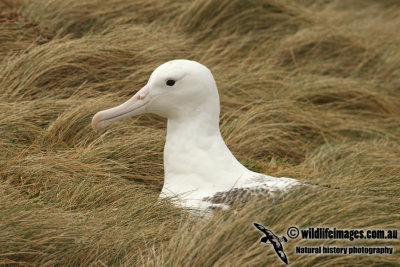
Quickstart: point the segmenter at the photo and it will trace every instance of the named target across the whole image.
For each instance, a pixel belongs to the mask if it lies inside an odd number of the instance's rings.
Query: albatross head
[[[195,114],[207,114],[217,118],[219,117],[219,97],[215,81],[209,69],[203,65],[197,62],[188,60],[173,60],[163,64],[153,71],[146,85],[135,94],[134,96],[124,103],[116,107],[98,112],[92,119],[92,126],[94,130],[102,128],[116,121],[126,118],[145,113],[160,113],[171,119],[197,116]]]

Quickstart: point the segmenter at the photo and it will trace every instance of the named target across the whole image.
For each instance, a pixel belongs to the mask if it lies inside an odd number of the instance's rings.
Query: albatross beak
[[[126,118],[145,113],[146,104],[150,102],[149,87],[150,86],[146,85],[135,94],[134,96],[124,103],[116,107],[96,113],[92,120],[92,128],[96,131],[107,126],[113,122]]]

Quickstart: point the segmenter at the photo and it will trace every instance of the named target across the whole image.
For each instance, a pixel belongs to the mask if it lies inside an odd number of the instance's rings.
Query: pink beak
[[[124,103],[116,107],[98,112],[95,115],[92,120],[92,128],[96,131],[107,126],[113,122],[126,118],[145,113],[146,104],[150,102],[151,99],[149,93],[149,87],[150,86],[146,85],[137,92],[134,96]]]

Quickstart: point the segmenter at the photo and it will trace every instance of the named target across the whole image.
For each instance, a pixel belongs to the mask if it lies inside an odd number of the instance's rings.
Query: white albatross
[[[92,118],[92,126],[95,131],[106,126],[115,121],[145,113],[160,113],[168,117],[166,142],[164,149],[164,184],[160,196],[175,199],[177,205],[194,209],[205,210],[216,207],[228,207],[221,201],[244,192],[265,191],[271,193],[285,191],[302,183],[292,178],[278,178],[250,171],[237,160],[226,145],[221,135],[219,127],[220,102],[217,87],[212,74],[208,68],[198,62],[187,60],[173,60],[163,64],[154,70],[145,86],[126,102],[116,107],[99,112]]]

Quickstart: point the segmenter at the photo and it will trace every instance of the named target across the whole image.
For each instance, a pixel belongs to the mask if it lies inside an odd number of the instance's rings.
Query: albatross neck
[[[241,165],[233,155],[223,140],[219,128],[219,114],[206,112],[199,113],[195,116],[184,116],[177,118],[169,118],[167,126],[167,137],[164,152],[164,167],[165,175],[164,188],[176,193],[199,189],[210,190],[210,188],[215,188],[212,190],[223,190],[231,188],[239,177],[249,171]]]
[[[185,139],[196,139],[204,137],[209,138],[213,136],[220,136],[219,121],[219,114],[210,114],[210,112],[200,112],[195,115],[188,114],[187,116],[181,116],[168,119],[167,126],[167,141],[169,137],[177,137],[182,138],[181,141],[185,141]]]

